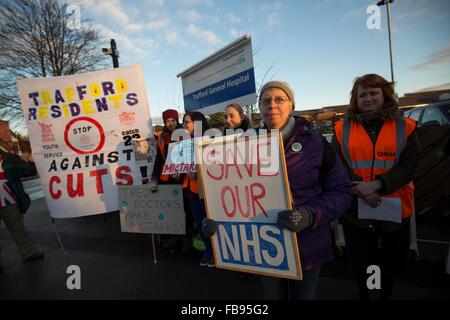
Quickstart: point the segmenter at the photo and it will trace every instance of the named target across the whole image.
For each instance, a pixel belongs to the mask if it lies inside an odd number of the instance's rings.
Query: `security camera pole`
[[[119,52],[117,49],[116,43],[114,39],[111,39],[110,43],[111,47],[109,48],[102,48],[102,50],[105,55],[109,55],[112,57],[113,65],[114,68],[118,68],[119,66],[118,57],[119,59]]]

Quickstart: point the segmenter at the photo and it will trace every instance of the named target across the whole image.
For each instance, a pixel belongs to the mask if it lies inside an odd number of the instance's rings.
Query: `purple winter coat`
[[[310,128],[311,122],[299,116],[296,121],[293,133],[284,147],[289,181],[295,208],[305,205],[315,208],[316,214],[315,225],[297,234],[302,270],[311,270],[333,259],[331,237],[330,222],[336,219],[348,209],[351,203],[351,184],[346,171],[330,145],[323,139],[321,135]],[[319,170],[324,159],[330,163],[330,157],[335,157],[331,161],[332,165],[327,172],[320,177]],[[294,152],[291,147],[294,142],[299,142],[302,146],[301,152]]]

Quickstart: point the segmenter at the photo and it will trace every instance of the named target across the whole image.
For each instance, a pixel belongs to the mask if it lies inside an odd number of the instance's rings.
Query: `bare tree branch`
[[[68,3],[64,0],[18,0],[14,1],[0,0],[0,62],[0,117],[8,117],[10,121],[19,122],[12,125],[24,129],[25,126],[16,84],[16,78],[22,78],[56,76],[79,73],[104,68],[106,64],[106,58],[99,48],[104,41],[100,36],[99,31],[94,29],[85,22],[88,20],[80,21],[80,29],[73,29],[73,13],[67,11]]]

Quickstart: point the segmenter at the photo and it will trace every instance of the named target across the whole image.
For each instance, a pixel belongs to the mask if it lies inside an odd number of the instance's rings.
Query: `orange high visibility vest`
[[[166,157],[164,147],[165,143],[161,133],[158,137],[158,144],[163,160],[164,163],[166,159]],[[162,170],[159,178],[160,181],[165,182],[169,181],[169,175],[162,175]],[[163,165],[164,167],[164,164]]]
[[[361,123],[346,118],[336,122],[334,126],[336,135],[342,150],[345,159],[348,165],[356,175],[362,177],[363,181],[373,181],[377,176],[387,172],[398,163],[402,152],[405,148],[407,139],[415,129],[416,125],[416,120],[400,118],[393,120],[385,121],[377,139],[375,146]],[[393,198],[400,198],[402,205],[402,218],[408,218],[412,213],[414,198],[414,185],[410,183],[389,194],[381,194],[382,197]]]

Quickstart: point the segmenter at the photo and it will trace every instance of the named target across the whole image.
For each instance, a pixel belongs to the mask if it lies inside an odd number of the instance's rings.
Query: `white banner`
[[[139,65],[82,74],[49,78],[18,79],[18,85],[34,158],[51,216],[57,218],[66,218],[90,215],[119,210],[117,185],[126,185],[141,184],[142,176],[136,164],[133,149],[133,139],[152,137],[152,126],[142,70]]]
[[[244,36],[220,50],[204,60],[179,74],[182,78],[185,111],[190,112],[196,110],[206,114],[224,111],[225,107],[231,103],[237,103],[243,106],[256,103],[256,92],[251,40],[250,36]]]

